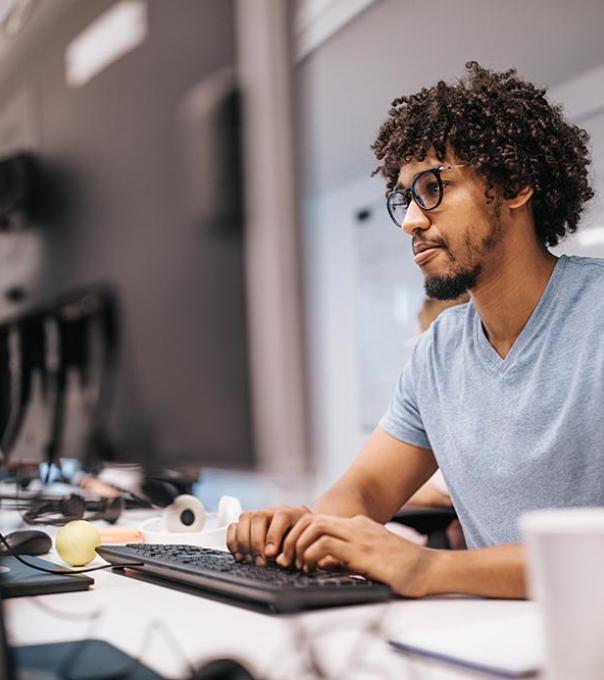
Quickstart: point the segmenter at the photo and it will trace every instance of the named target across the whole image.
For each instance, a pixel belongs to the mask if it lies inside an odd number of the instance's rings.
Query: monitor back
[[[237,93],[235,11],[233,0],[154,0],[126,2],[57,0],[41,4],[21,33],[1,44],[0,93],[0,154],[4,160],[25,151],[35,162],[32,214],[20,224],[5,224],[0,239],[0,321],[7,336],[23,314],[43,319],[93,296],[113,327],[95,340],[77,335],[89,348],[79,354],[102,362],[103,378],[95,388],[103,390],[104,411],[99,414],[99,403],[90,406],[90,369],[73,362],[72,373],[63,371],[58,387],[62,403],[58,428],[54,402],[45,404],[51,412],[36,421],[46,451],[50,437],[61,436],[61,445],[52,449],[55,455],[77,458],[91,454],[90,424],[99,420],[92,452],[120,461],[181,465],[189,463],[223,467],[251,467],[255,463],[248,342],[240,105]],[[113,58],[85,81],[87,62],[101,59],[108,33],[119,38],[120,27],[98,27],[97,38],[89,28],[116,8],[130,5],[142,12],[130,27],[132,47],[115,45]],[[115,345],[96,354],[89,347],[102,341]]]

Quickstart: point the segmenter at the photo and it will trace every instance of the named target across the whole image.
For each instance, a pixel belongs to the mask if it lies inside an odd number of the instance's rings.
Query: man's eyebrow
[[[395,188],[400,191],[404,192],[408,190],[413,182],[416,178],[417,176],[423,172],[428,169],[433,169],[431,168],[425,168],[425,169],[417,171],[411,178],[410,182],[408,187],[405,187],[401,180],[399,174],[399,178],[397,181],[396,186]]]

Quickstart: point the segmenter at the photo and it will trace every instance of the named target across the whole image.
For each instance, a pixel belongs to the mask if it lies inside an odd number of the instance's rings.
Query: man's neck
[[[490,343],[501,357],[505,358],[523,329],[541,298],[557,262],[557,258],[535,242],[517,243],[509,247],[502,247],[496,257],[496,267],[484,271],[479,283],[471,293],[475,307],[481,319],[485,333]]]

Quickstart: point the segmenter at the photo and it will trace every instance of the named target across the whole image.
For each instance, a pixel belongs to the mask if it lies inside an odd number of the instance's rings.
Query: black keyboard
[[[129,544],[124,546],[100,545],[96,550],[100,556],[117,567],[126,564],[137,564],[128,567],[169,581],[192,586],[240,600],[266,605],[272,611],[283,613],[328,606],[376,602],[388,599],[392,592],[386,585],[342,572],[320,571],[309,574],[296,570],[284,569],[270,562],[264,567],[238,562],[227,552],[187,545],[147,544]]]

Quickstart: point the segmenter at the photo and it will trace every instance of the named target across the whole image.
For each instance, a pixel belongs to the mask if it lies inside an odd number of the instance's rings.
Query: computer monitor
[[[59,0],[30,4],[14,0],[12,21],[4,20],[0,53],[0,392],[7,397],[0,414],[3,455],[16,460],[90,456],[154,466],[197,466],[284,471],[294,475],[311,467],[307,422],[301,267],[295,191],[295,160],[289,3],[264,0]]]
[[[14,669],[12,656],[12,652],[10,648],[6,634],[2,598],[0,594],[0,677],[4,678],[7,680],[15,680]]]

